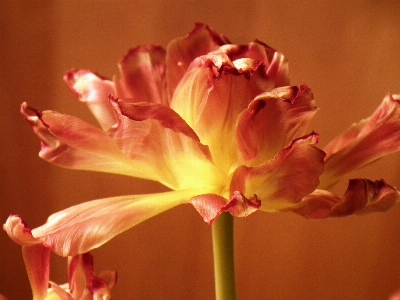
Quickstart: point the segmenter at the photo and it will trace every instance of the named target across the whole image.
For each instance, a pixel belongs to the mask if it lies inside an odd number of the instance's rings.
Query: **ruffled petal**
[[[227,202],[227,199],[219,195],[213,194],[202,194],[204,195],[199,195],[192,198],[190,202],[193,206],[208,224],[212,224],[217,217],[222,213],[222,209]]]
[[[222,170],[229,174],[231,166],[236,163],[238,153],[234,137],[236,120],[240,112],[244,110],[255,96],[268,89],[274,88],[274,82],[266,75],[266,62],[245,58],[241,58],[232,62],[226,54],[220,51],[216,51],[207,55],[197,58],[191,65],[178,86],[172,99],[171,106],[196,132],[203,143],[209,146],[215,164]]]
[[[33,296],[33,300],[41,300],[46,298],[49,281],[50,259],[50,250],[45,247],[41,244],[37,244],[30,246],[23,246],[22,251],[25,264],[32,291]]]
[[[315,190],[319,182],[318,178],[323,171],[324,158],[325,153],[312,145],[318,141],[319,137],[315,132],[309,135],[295,140],[288,146],[282,150],[272,159],[256,167],[241,166],[234,172],[231,184],[231,191],[238,191],[247,197],[256,195],[257,199],[261,200],[261,210],[268,211],[277,211],[284,210],[295,205],[300,202],[302,198]]]
[[[291,141],[305,135],[308,126],[317,109],[314,104],[313,96],[310,89],[304,85],[299,87],[295,86],[276,88],[271,91],[263,93],[256,97],[238,117],[236,128],[236,139],[242,162],[248,165],[257,165],[271,158]]]
[[[399,192],[393,187],[389,185],[383,180],[373,181],[365,179],[351,179],[349,183],[348,187],[344,195],[340,197],[328,191],[322,190],[317,190],[303,198],[303,199],[298,205],[290,210],[307,218],[318,218],[341,217],[353,214],[363,214],[375,212],[382,212],[386,211],[396,204],[400,199]]]
[[[327,188],[333,185],[349,172],[361,168],[382,157],[400,150],[400,95],[389,95],[384,98],[382,103],[370,117],[352,125],[349,129],[330,142],[324,149],[327,154],[324,174],[321,178],[321,188]]]
[[[148,168],[139,164],[135,164],[120,151],[116,142],[101,130],[75,117],[61,114],[53,111],[45,111],[41,112],[31,108],[24,102],[21,107],[21,112],[32,127],[34,132],[42,140],[39,156],[45,160],[62,167],[74,169],[86,170],[113,173],[156,180],[152,173],[148,171]]]
[[[181,189],[207,186],[213,189],[222,185],[224,178],[213,163],[208,147],[202,144],[196,134],[178,114],[168,107],[158,104],[127,102],[130,100],[112,98],[119,120],[118,125],[109,132],[118,143],[122,152],[136,162],[142,162],[153,167],[152,172],[159,177],[158,181],[173,189]]]
[[[109,286],[107,282],[100,277],[95,274],[93,264],[93,256],[89,253],[86,253],[69,258],[69,277],[70,289],[74,299],[99,299],[106,300],[111,299],[111,295],[110,288],[115,284],[116,278],[116,274],[114,271],[114,276],[110,276],[113,280]]]
[[[278,52],[264,43],[260,41],[256,40],[255,42],[250,43],[247,45],[225,45],[220,47],[219,51],[225,54],[229,57],[231,61],[239,60],[242,58],[249,58],[253,60],[259,61],[263,61],[265,65],[266,73],[270,79],[274,82],[274,87],[286,86],[290,84],[289,75],[289,68],[287,60],[282,53]],[[261,81],[260,80],[259,84],[266,84]],[[269,86],[265,87],[268,88]]]
[[[249,215],[257,210],[261,207],[261,201],[255,196],[251,199],[247,199],[244,195],[239,192],[235,191],[230,201],[228,201],[221,196],[213,194],[206,194],[197,196],[191,199],[190,202],[208,224],[212,224],[218,217],[218,216],[224,212],[228,212],[232,215],[236,217],[245,217]]]
[[[140,46],[130,50],[125,56],[119,64],[121,78],[115,80],[116,86],[116,96],[123,98],[131,98],[136,101],[163,104],[167,104],[168,102],[166,88],[166,69],[165,58],[166,54],[164,49],[159,46],[153,46],[148,45],[144,46]]]
[[[31,230],[22,220],[19,215],[10,215],[7,220],[5,224],[3,224],[3,229],[14,242],[22,246],[32,246],[41,242],[37,239],[32,236]]]
[[[77,70],[73,69],[64,75],[64,80],[74,95],[81,101],[87,104],[88,107],[97,120],[102,129],[106,131],[116,122],[113,110],[108,100],[108,96],[114,92],[114,83],[111,81],[104,78],[89,70]]]
[[[213,29],[203,24],[197,23],[195,27],[187,36],[175,39],[170,42],[167,47],[167,54],[166,58],[167,64],[167,75],[168,93],[170,100],[174,92],[180,80],[181,80],[192,61],[196,58],[215,50],[220,46],[229,43],[228,39],[214,31]]]
[[[192,189],[156,194],[115,197],[90,201],[76,205],[56,213],[50,216],[45,224],[32,230],[33,236],[38,239],[47,247],[59,255],[64,256],[69,256],[87,252],[102,245],[117,235],[141,222],[187,201],[194,196],[206,192],[202,189],[198,190]]]

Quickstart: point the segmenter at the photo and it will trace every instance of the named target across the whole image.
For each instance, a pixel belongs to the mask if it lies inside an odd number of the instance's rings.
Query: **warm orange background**
[[[351,123],[369,115],[388,91],[400,93],[400,1],[253,1],[0,1],[1,32],[0,51],[1,135],[1,193],[0,218],[3,223],[10,213],[19,213],[32,227],[42,224],[51,213],[82,201],[110,196],[158,191],[163,188],[151,182],[109,175],[66,170],[55,167],[38,159],[39,142],[18,112],[20,103],[25,100],[38,109],[52,109],[71,114],[93,121],[86,108],[75,100],[62,81],[63,72],[73,67],[93,69],[109,77],[117,73],[117,61],[133,46],[144,43],[166,45],[171,38],[184,35],[192,29],[194,22],[203,22],[224,33],[235,43],[246,43],[257,38],[282,51],[290,60],[292,84],[308,84],[312,89],[320,110],[311,128],[322,135],[321,146]],[[276,214],[258,213],[236,221],[236,256],[238,293],[239,299],[328,299],[368,300],[385,299],[400,286],[400,206],[387,213],[341,219],[310,221],[289,213]],[[119,236],[101,248],[93,251],[97,270],[110,269],[119,271],[119,281],[112,299],[212,299],[214,294],[211,252],[211,231],[190,205],[183,205],[154,218]],[[0,291],[11,299],[30,299],[30,291],[19,247],[9,240],[5,233],[0,233]],[[400,187],[400,155],[393,155],[355,174],[373,179],[385,178],[390,184]],[[66,281],[65,260],[54,256],[51,279],[60,283]],[[342,193],[345,187],[343,183],[335,191]]]

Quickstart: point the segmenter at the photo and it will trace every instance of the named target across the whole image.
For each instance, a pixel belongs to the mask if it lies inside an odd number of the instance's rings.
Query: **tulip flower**
[[[147,219],[183,203],[191,203],[208,224],[216,223],[229,213],[233,216],[244,217],[258,210],[269,212],[291,211],[309,218],[323,218],[387,210],[399,200],[398,190],[381,180],[352,179],[343,197],[333,194],[328,189],[349,173],[400,149],[400,96],[389,94],[372,116],[354,124],[322,150],[316,146],[320,136],[308,128],[312,118],[317,111],[311,90],[306,86],[289,86],[288,63],[282,54],[258,40],[247,45],[235,45],[206,25],[198,24],[188,36],[173,40],[165,50],[158,46],[141,46],[130,50],[119,64],[120,76],[111,80],[90,70],[70,70],[64,78],[69,88],[78,99],[86,104],[98,121],[98,128],[75,117],[48,110],[40,112],[23,103],[20,110],[42,142],[39,157],[58,166],[74,169],[113,173],[157,181],[172,190],[165,193],[114,197],[82,203],[53,214],[45,224],[31,231],[32,235],[25,243],[41,244],[60,255],[78,255],[100,246],[121,232]],[[21,243],[20,237],[11,226],[5,226],[9,235]]]
[[[29,241],[34,239],[29,228],[17,217],[14,216],[9,218],[4,226],[6,230],[14,230],[14,241],[22,245],[22,251],[24,260],[32,290],[33,300],[90,300],[106,300],[111,299],[110,289],[115,285],[117,279],[116,272],[108,271],[101,272],[99,275],[96,275],[93,268],[93,256],[89,253],[85,253],[78,255],[68,257],[68,284],[59,285],[49,280],[50,260],[50,250],[41,244]]]

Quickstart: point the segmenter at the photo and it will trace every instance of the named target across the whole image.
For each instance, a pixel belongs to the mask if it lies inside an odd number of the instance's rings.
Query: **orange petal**
[[[38,244],[30,246],[23,246],[22,251],[25,264],[32,291],[33,296],[33,300],[41,300],[46,298],[49,281],[50,259],[50,250],[46,248],[41,244]]]
[[[382,157],[400,150],[400,95],[389,95],[384,98],[382,103],[370,117],[354,124],[343,133],[330,142],[324,149],[327,154],[324,174],[321,178],[320,188],[327,188],[333,185],[351,171],[361,168]]]
[[[300,202],[303,197],[315,190],[319,182],[318,178],[323,171],[323,161],[325,153],[312,145],[318,141],[318,135],[314,133],[307,136],[294,140],[292,144],[280,151],[273,159],[269,160],[258,166],[254,167],[242,166],[235,170],[231,183],[231,191],[238,191],[250,199],[254,194],[261,202],[261,210],[270,211],[284,210],[295,205]]]
[[[141,222],[187,201],[196,195],[204,193],[204,189],[192,189],[155,194],[130,196],[122,196],[96,200],[82,203],[65,209],[50,216],[45,224],[32,230],[33,236],[57,254],[63,256],[71,256],[87,252],[102,245],[117,235]]]
[[[224,52],[234,51],[227,46],[221,50],[213,52],[195,59],[177,87],[171,103],[171,108],[175,110],[197,134],[202,142],[209,146],[215,164],[222,170],[229,174],[231,165],[236,163],[238,154],[235,139],[235,124],[240,113],[245,109],[255,96],[266,90],[272,89],[275,85],[274,80],[267,75],[268,62],[256,60],[249,58],[240,58],[233,61]]]
[[[80,101],[85,102],[90,110],[97,120],[103,130],[108,130],[116,121],[112,108],[108,100],[108,96],[114,92],[114,83],[91,71],[87,70],[74,70],[74,69],[64,74],[64,80],[74,95],[76,95]]]
[[[340,197],[330,192],[323,190],[317,190],[303,198],[299,205],[291,210],[307,218],[323,218],[347,216],[353,214],[363,214],[380,211],[386,211],[396,204],[400,199],[399,192],[393,187],[380,180],[374,182],[366,179],[351,179],[349,183],[348,187],[344,195]]]
[[[126,100],[113,98],[116,111],[119,116],[118,126],[110,132],[113,138],[117,141],[122,152],[135,161],[146,163],[154,168],[153,173],[158,174],[159,181],[172,189],[181,189],[199,187],[208,187],[212,189],[223,184],[224,179],[220,172],[213,163],[208,147],[202,144],[196,134],[178,114],[168,107],[159,104],[141,103],[130,103]]]
[[[167,54],[166,58],[167,64],[167,72],[168,92],[169,98],[170,100],[179,82],[184,75],[187,69],[193,60],[198,57],[206,54],[217,49],[221,45],[229,43],[228,39],[222,35],[219,34],[207,25],[197,23],[195,27],[187,36],[175,39],[170,42],[167,47]]]
[[[131,49],[125,56],[119,64],[121,79],[116,79],[116,93],[118,97],[125,98],[131,98],[138,101],[153,103],[166,104],[168,103],[166,87],[166,78],[165,51],[162,47],[146,45],[147,46],[141,46]]]
[[[261,94],[254,99],[243,112],[239,115],[236,128],[236,139],[241,155],[241,159],[245,164],[255,166],[271,158],[284,147],[295,139],[305,135],[308,126],[317,109],[314,104],[313,96],[309,88],[305,86],[293,86],[277,88]]]
[[[232,196],[231,200],[227,201],[226,199],[221,196],[213,194],[209,194],[199,195],[192,198],[190,202],[208,224],[212,224],[218,217],[218,216],[224,212],[228,212],[232,215],[236,217],[245,217],[249,215],[259,209],[261,205],[261,201],[255,196],[251,199],[247,199],[244,195],[239,192],[235,191]]]
[[[156,180],[149,168],[138,163],[134,163],[120,151],[116,142],[103,131],[75,117],[61,114],[53,111],[45,111],[41,112],[31,108],[24,102],[21,107],[21,112],[32,127],[34,132],[42,140],[39,156],[45,160],[62,167],[76,169],[113,173]]]

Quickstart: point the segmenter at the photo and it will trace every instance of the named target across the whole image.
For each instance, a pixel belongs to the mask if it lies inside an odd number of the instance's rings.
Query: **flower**
[[[104,271],[96,275],[93,268],[93,256],[89,253],[85,253],[78,255],[68,257],[68,283],[61,285],[57,285],[56,283],[49,281],[50,250],[41,244],[29,244],[25,242],[22,246],[24,260],[32,290],[33,300],[87,300],[91,299],[96,300],[106,300],[111,299],[110,289],[115,285],[117,278],[116,272],[110,271]],[[15,241],[26,241],[33,238],[29,228],[17,217],[10,217],[4,226],[13,229],[16,237]]]
[[[32,230],[32,235],[23,241],[12,226],[4,226],[9,236],[21,244],[42,244],[63,256],[84,253],[103,244],[121,232],[153,216],[182,203],[191,203],[207,223],[211,223],[224,211],[236,216],[246,216],[255,211],[292,211],[308,218],[322,218],[389,209],[399,198],[397,190],[381,180],[373,182],[365,179],[353,179],[342,198],[326,190],[351,171],[360,168],[382,156],[399,150],[400,112],[399,95],[388,95],[372,116],[356,124],[332,141],[323,151],[315,146],[319,138],[317,133],[308,131],[308,126],[317,109],[310,89],[306,86],[289,86],[287,61],[282,54],[258,40],[247,45],[230,44],[228,39],[205,25],[198,24],[188,36],[172,40],[166,50],[157,46],[141,46],[130,50],[120,63],[120,78],[108,79],[89,70],[70,70],[64,78],[68,86],[78,99],[87,105],[99,123],[100,129],[77,118],[52,111],[38,111],[22,103],[21,112],[43,142],[39,156],[53,164],[68,168],[114,173],[158,181],[173,190],[165,193],[114,197],[82,203],[53,214],[44,225]]]

